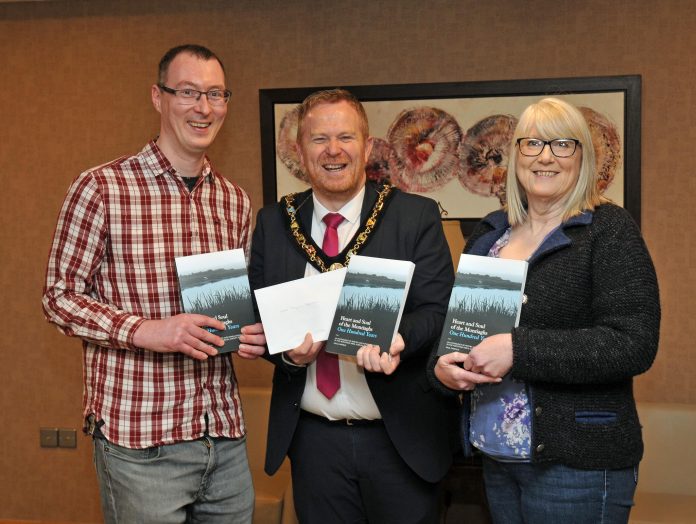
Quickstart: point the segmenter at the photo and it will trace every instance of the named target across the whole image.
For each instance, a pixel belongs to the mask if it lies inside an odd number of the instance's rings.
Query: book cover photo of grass
[[[355,355],[359,348],[367,344],[378,345],[383,353],[388,351],[397,332],[415,266],[412,262],[355,255],[350,260],[325,351],[340,354]]]
[[[459,262],[442,333],[438,347],[438,355],[454,352],[468,352],[482,340],[488,336],[508,332],[518,324],[527,269],[527,261],[463,254]]]
[[[207,329],[224,339],[225,345],[218,349],[221,354],[238,350],[242,326],[253,324],[255,320],[244,252],[241,248],[223,251],[175,258],[184,312],[210,316],[225,323],[225,330]]]

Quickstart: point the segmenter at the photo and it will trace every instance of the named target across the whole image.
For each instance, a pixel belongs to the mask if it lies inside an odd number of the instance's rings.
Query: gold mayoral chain
[[[352,246],[346,248],[338,257],[343,257],[342,261],[331,263],[325,257],[322,250],[313,242],[310,235],[306,235],[296,217],[296,213],[299,208],[295,206],[296,192],[285,196],[285,209],[289,222],[290,231],[300,249],[314,266],[322,272],[328,272],[348,266],[351,256],[358,253],[362,248],[377,225],[383,210],[394,187],[385,183],[378,192],[378,197],[370,215],[355,236]],[[337,257],[329,257],[334,259]]]

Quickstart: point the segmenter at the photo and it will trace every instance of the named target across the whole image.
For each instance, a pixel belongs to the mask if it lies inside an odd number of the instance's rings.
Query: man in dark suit
[[[273,475],[287,454],[290,458],[296,509],[302,524],[350,522],[397,523],[436,523],[438,485],[451,463],[450,425],[454,418],[449,401],[437,395],[429,385],[424,371],[430,350],[440,334],[453,281],[453,267],[435,201],[366,182],[365,165],[372,146],[366,115],[361,103],[344,89],[311,94],[300,107],[298,119],[298,153],[311,184],[311,190],[284,198],[259,212],[252,242],[250,281],[254,289],[308,276],[347,263],[348,253],[413,261],[416,266],[398,334],[389,349],[368,345],[361,347],[356,359],[325,354],[322,343],[313,341],[310,332],[300,346],[285,353],[267,357],[275,363],[265,470]]]

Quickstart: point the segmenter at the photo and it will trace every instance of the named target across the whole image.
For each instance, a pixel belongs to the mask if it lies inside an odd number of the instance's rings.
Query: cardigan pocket
[[[576,411],[575,416],[576,423],[581,424],[599,425],[600,424],[606,425],[615,423],[617,420],[617,415],[615,412],[603,411]]]

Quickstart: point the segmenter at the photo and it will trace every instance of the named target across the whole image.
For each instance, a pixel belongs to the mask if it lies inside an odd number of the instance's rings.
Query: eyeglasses
[[[189,88],[179,89],[173,89],[162,84],[158,84],[158,87],[163,91],[173,95],[183,104],[188,105],[192,105],[199,101],[202,95],[205,95],[209,104],[217,106],[221,106],[227,103],[231,96],[231,91],[226,89],[212,89],[205,92]]]
[[[572,156],[576,152],[577,145],[581,145],[580,140],[569,138],[559,138],[547,141],[541,139],[525,137],[517,139],[517,145],[522,155],[532,157],[540,155],[548,144],[553,155],[557,157],[563,158]]]

